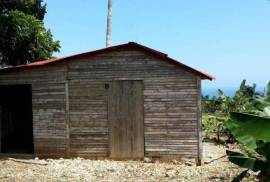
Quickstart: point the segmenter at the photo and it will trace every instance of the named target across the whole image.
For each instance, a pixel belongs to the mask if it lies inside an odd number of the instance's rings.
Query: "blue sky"
[[[208,81],[203,81],[203,88],[220,88],[225,89],[234,87],[238,87],[242,79],[247,79],[249,84],[256,83],[260,87],[264,87],[270,79],[270,1],[266,0],[171,0],[167,1],[161,0],[113,0],[113,26],[112,41],[113,45],[134,41],[156,49],[169,54],[169,56],[179,60],[184,63],[211,74],[215,76],[218,80],[212,82]],[[106,18],[107,14],[107,0],[44,0],[47,4],[47,13],[45,19],[45,26],[51,29],[55,39],[60,40],[62,47],[60,53],[56,53],[55,56],[60,57],[105,47]]]

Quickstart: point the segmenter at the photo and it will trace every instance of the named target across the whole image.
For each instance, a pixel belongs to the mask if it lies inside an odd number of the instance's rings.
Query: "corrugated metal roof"
[[[214,77],[208,74],[195,69],[184,64],[178,61],[171,58],[166,54],[150,48],[134,42],[128,42],[130,43],[113,46],[106,48],[101,49],[83,53],[69,56],[60,58],[54,58],[46,60],[34,62],[29,64],[23,65],[22,65],[0,69],[0,72],[6,72],[20,70],[31,68],[35,68],[47,65],[49,65],[61,62],[74,60],[85,57],[94,56],[105,53],[113,51],[128,50],[135,50],[142,51],[151,56],[156,57],[170,64],[173,64],[182,69],[186,71],[196,75],[202,78],[203,79],[207,79],[211,80],[215,79]]]

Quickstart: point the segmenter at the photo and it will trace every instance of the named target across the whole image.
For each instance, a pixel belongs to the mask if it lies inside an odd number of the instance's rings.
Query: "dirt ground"
[[[196,166],[189,162],[183,162],[173,161],[165,163],[157,161],[153,162],[146,161],[121,161],[99,160],[87,160],[79,158],[73,159],[60,159],[54,160],[50,159],[44,160],[37,160],[33,159],[18,161],[18,159],[0,159],[0,181],[18,181],[22,182],[35,181],[101,181],[153,181],[188,181],[202,182],[205,181],[230,181],[236,173],[243,170],[227,161],[227,157],[221,157],[225,155],[225,148],[221,145],[217,145],[208,142],[204,142],[204,160],[206,163],[201,166]]]

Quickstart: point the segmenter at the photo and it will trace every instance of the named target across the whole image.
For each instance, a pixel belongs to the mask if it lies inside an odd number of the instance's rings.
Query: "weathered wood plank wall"
[[[72,79],[70,82],[69,92],[70,96],[70,136],[70,145],[71,155],[89,156],[87,157],[96,156],[108,156],[108,133],[107,110],[107,103],[108,95],[107,90],[105,87],[106,82],[99,82],[84,80],[78,80],[76,81]]]
[[[196,156],[197,154],[198,137],[196,132],[197,130],[197,100],[196,86],[192,79],[185,79],[185,80],[169,78],[168,80],[163,78],[159,80],[150,80],[145,82],[145,125],[146,129],[145,132],[146,154],[151,156],[166,155]]]

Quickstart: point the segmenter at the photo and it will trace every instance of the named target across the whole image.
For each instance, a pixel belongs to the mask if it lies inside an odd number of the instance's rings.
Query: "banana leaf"
[[[270,142],[266,142],[266,143],[261,141],[257,141],[257,147],[256,152],[261,155],[265,157],[269,162],[270,160]]]
[[[225,127],[226,127],[230,130],[232,134],[235,138],[236,140],[250,149],[254,151],[257,147],[256,143],[256,139],[252,136],[247,133],[246,132],[238,123],[231,120],[229,120],[225,123]]]
[[[247,176],[248,170],[244,170],[244,171],[240,173],[240,174],[235,177],[234,178],[232,181],[233,182],[240,182]]]
[[[241,131],[252,137],[253,137],[257,140],[261,140],[265,142],[270,142],[270,118],[267,118],[249,114],[233,112],[232,111],[230,115],[231,117],[231,118],[235,123],[237,125],[241,128]]]
[[[268,161],[264,161],[256,158],[252,158],[248,156],[241,153],[236,152],[227,150],[226,152],[228,156],[229,161],[241,167],[249,169],[256,172],[259,171],[266,170],[270,167],[270,163]]]

